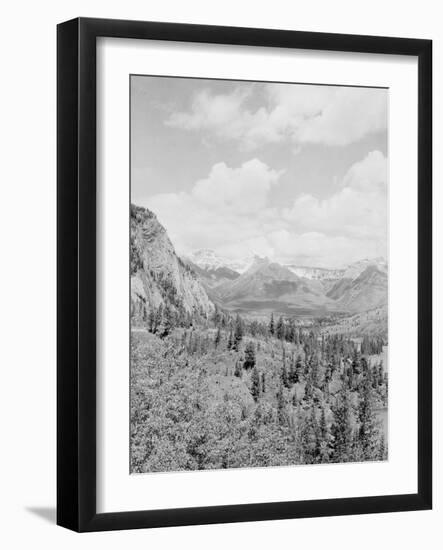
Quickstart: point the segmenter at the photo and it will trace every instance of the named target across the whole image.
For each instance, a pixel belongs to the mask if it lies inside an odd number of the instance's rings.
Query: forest
[[[381,336],[362,335],[358,338],[328,330],[324,322],[312,321],[304,325],[302,321],[272,314],[266,321],[249,320],[216,307],[210,318],[189,315],[179,309],[160,306],[151,310],[144,321],[131,329],[131,473],[171,471],[373,461],[387,460],[387,437],[383,411],[387,410],[388,378],[383,359],[386,343]]]

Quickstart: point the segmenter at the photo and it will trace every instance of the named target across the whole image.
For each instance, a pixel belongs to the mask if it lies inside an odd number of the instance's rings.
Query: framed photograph
[[[426,40],[80,18],[58,25],[58,490],[57,523],[76,532],[430,509],[432,505],[432,313],[432,207],[432,42]]]

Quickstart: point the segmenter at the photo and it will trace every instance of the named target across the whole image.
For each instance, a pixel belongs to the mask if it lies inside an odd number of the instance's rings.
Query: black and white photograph
[[[283,83],[130,75],[130,473],[142,473],[387,461],[389,456],[388,409],[389,398],[388,331],[388,89],[305,83]]]

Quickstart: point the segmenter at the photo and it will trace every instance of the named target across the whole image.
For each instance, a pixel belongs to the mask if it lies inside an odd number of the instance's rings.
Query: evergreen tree
[[[300,378],[302,374],[303,370],[302,360],[300,355],[298,355],[297,358],[295,366],[295,373],[297,378],[297,382],[300,381]]]
[[[255,402],[257,402],[259,398],[261,392],[260,383],[260,377],[257,368],[254,366],[251,376],[251,394]]]
[[[351,411],[350,398],[348,390],[343,390],[337,399],[337,403],[332,408],[334,419],[332,426],[333,446],[333,458],[334,462],[346,462],[352,460],[352,455],[353,437],[351,421]]]
[[[215,348],[217,348],[221,340],[221,331],[219,326],[218,328],[215,337],[214,342]]]
[[[261,388],[263,395],[266,391],[266,381],[265,374],[263,371],[262,376],[261,384]]]
[[[217,326],[218,326],[221,320],[221,314],[218,306],[215,303],[215,306],[213,316],[213,321],[216,327]]]
[[[239,351],[240,344],[242,340],[243,336],[243,326],[241,318],[237,313],[234,330],[234,336],[233,340],[232,347],[235,351]]]
[[[286,404],[284,396],[284,393],[282,385],[280,385],[277,394],[277,416],[279,424],[283,426],[287,425],[288,421],[288,417],[286,409]]]
[[[248,343],[245,348],[245,357],[243,365],[243,367],[247,370],[254,368],[256,363],[256,359],[255,348],[253,342],[248,342]]]
[[[148,319],[148,331],[152,333],[156,332],[155,331],[155,320],[156,316],[154,308],[151,308],[149,312]]]
[[[157,332],[160,337],[164,338],[169,335],[172,329],[173,325],[172,316],[172,312],[170,306],[166,305],[162,313],[161,323],[157,328]]]
[[[358,412],[360,425],[359,430],[359,441],[360,441],[364,457],[367,460],[372,460],[377,458],[378,447],[379,443],[379,432],[377,424],[373,405],[372,386],[368,371],[361,391],[361,395]]]
[[[288,327],[286,333],[286,338],[288,342],[294,342],[295,336],[295,323],[293,318],[292,317],[289,321]]]
[[[233,348],[233,333],[231,328],[228,339],[227,348],[228,350],[232,350]]]
[[[312,399],[313,395],[313,387],[311,377],[308,377],[308,378],[305,385],[304,396],[305,401],[309,401]]]
[[[285,337],[285,327],[284,322],[282,316],[280,316],[277,323],[276,328],[276,335],[278,339],[283,340]]]
[[[318,428],[315,410],[315,406],[312,406],[310,414],[306,416],[302,424],[301,437],[301,442],[303,462],[309,464],[316,462],[318,447]]]
[[[270,321],[269,326],[269,332],[271,336],[273,336],[275,332],[274,319],[273,313],[271,313]]]
[[[324,406],[321,409],[320,421],[319,426],[319,442],[317,451],[319,459],[319,462],[324,463],[330,462],[329,461],[331,453],[331,437],[330,430],[327,424],[326,419],[325,409]]]
[[[286,388],[288,388],[290,387],[288,374],[287,370],[286,365],[287,364],[283,363],[280,376],[282,385]]]
[[[298,375],[296,369],[296,364],[294,358],[292,357],[288,374],[290,386],[298,382]]]

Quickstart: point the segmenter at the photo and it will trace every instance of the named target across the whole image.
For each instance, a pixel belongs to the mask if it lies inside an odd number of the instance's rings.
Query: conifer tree
[[[261,386],[261,390],[263,394],[266,392],[266,381],[265,374],[263,371],[262,375]]]
[[[161,338],[163,338],[169,335],[171,331],[173,326],[172,317],[172,312],[170,306],[166,305],[162,312],[162,316],[160,326],[157,327],[157,332]]]
[[[148,320],[148,331],[152,333],[156,332],[155,331],[155,317],[156,317],[154,308],[151,308],[149,313]]]
[[[317,452],[319,458],[319,462],[324,463],[330,462],[329,461],[331,453],[331,433],[326,421],[325,409],[322,405],[319,426],[319,443]]]
[[[288,376],[290,385],[292,385],[298,382],[298,376],[296,371],[296,367],[294,358],[292,358],[290,365]]]
[[[283,363],[280,376],[282,385],[286,388],[288,388],[290,387],[287,369],[285,363]]]
[[[285,337],[285,327],[284,322],[282,316],[280,316],[277,323],[276,328],[276,335],[278,339],[283,340]]]
[[[352,449],[353,437],[351,421],[351,409],[349,392],[346,389],[341,391],[341,395],[337,397],[337,402],[332,408],[334,419],[332,426],[333,446],[333,458],[334,462],[346,462],[352,460]]]
[[[285,426],[288,422],[288,418],[286,408],[286,401],[285,403],[284,393],[282,385],[280,385],[277,394],[277,415],[278,421],[281,426]]]
[[[242,340],[243,336],[243,326],[241,318],[237,313],[234,330],[234,335],[233,340],[232,347],[235,351],[239,351],[240,344]]]
[[[219,326],[218,328],[215,337],[214,342],[215,348],[217,348],[221,340],[221,331]]]
[[[232,330],[231,328],[228,339],[227,348],[228,350],[232,350],[233,346],[233,335]]]
[[[378,450],[379,433],[374,412],[371,380],[368,371],[361,392],[360,402],[358,412],[360,425],[359,430],[359,441],[360,441],[364,457],[367,460],[376,459]]]
[[[251,394],[255,402],[257,402],[259,398],[261,390],[260,385],[260,377],[257,368],[254,366],[251,377]]]
[[[312,406],[310,414],[305,417],[302,424],[301,437],[302,454],[304,463],[311,464],[316,461],[318,445],[318,428],[315,410],[315,406]]]
[[[274,319],[273,313],[271,313],[270,321],[269,326],[269,332],[271,336],[273,336],[275,332]]]
[[[292,317],[289,321],[288,327],[286,333],[286,338],[288,342],[294,342],[295,336],[295,323],[293,318]]]
[[[245,348],[245,357],[243,365],[243,367],[247,370],[254,368],[256,363],[256,359],[255,348],[253,342],[248,342],[248,343]]]
[[[300,381],[301,373],[302,375],[303,369],[302,360],[300,355],[298,355],[297,358],[295,366],[295,373],[297,378],[297,382]]]

